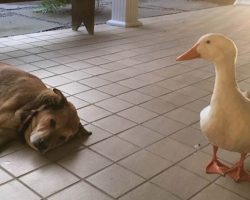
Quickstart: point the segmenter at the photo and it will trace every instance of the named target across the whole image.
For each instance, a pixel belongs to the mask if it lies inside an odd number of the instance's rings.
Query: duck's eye
[[[54,119],[50,119],[50,127],[55,128],[56,126],[56,121]]]
[[[61,141],[65,141],[66,139],[66,137],[62,135],[61,137],[60,135],[58,139]]]
[[[207,40],[206,43],[209,44],[212,42],[209,40]]]

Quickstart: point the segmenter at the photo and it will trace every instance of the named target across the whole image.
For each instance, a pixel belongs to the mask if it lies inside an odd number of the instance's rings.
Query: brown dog
[[[89,135],[92,133],[84,129],[80,122],[76,109],[71,103],[67,101],[63,94],[59,90],[55,89],[52,90],[47,88],[41,80],[35,76],[5,64],[0,63],[0,148],[7,143],[12,140],[22,137],[30,147],[42,153],[44,153],[51,149],[63,144],[79,132]]]

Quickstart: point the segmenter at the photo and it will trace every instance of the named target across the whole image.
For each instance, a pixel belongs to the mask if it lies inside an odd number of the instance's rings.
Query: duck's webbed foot
[[[208,165],[206,168],[206,173],[210,173],[223,175],[224,176],[226,172],[230,169],[227,165],[224,164],[217,159],[212,159],[212,160]]]
[[[245,181],[250,182],[250,175],[244,168],[244,162],[246,155],[247,154],[241,154],[241,158],[239,162],[238,162],[231,168],[226,172],[226,175],[229,175],[233,180],[237,182],[241,181]]]
[[[206,173],[210,173],[223,175],[224,176],[225,174],[230,168],[226,165],[219,161],[216,154],[217,154],[218,148],[217,146],[213,145],[213,156],[211,161],[206,168]]]

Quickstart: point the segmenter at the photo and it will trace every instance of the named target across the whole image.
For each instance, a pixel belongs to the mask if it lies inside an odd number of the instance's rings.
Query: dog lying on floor
[[[6,64],[0,63],[0,148],[9,142],[20,137],[31,147],[39,152],[44,153],[67,142],[72,137],[79,133],[90,135],[91,133],[86,130],[81,124],[75,108],[71,103],[67,101],[64,95],[57,89],[49,90],[40,79],[33,75]]]

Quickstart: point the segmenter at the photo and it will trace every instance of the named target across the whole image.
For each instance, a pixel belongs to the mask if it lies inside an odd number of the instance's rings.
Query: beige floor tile
[[[118,136],[140,147],[145,147],[163,138],[163,136],[159,134],[158,133],[146,128],[142,126],[139,125],[135,127],[121,133]]]
[[[85,60],[85,62],[95,65],[102,65],[110,62],[111,61],[102,58],[96,57],[98,58],[94,58]]]
[[[20,178],[20,180],[44,197],[45,197],[54,193],[78,181],[79,179],[68,172],[62,168],[56,165],[49,165],[47,166],[39,169]]]
[[[172,164],[171,162],[166,160],[147,151],[143,150],[142,150],[120,161],[119,164],[120,164],[146,179],[148,179],[160,172],[171,166]]]
[[[130,88],[126,87],[123,86],[115,83],[107,85],[97,88],[99,89],[97,90],[99,90],[108,94],[113,95],[111,96],[116,96],[129,91],[131,90]]]
[[[194,128],[190,127],[187,127],[183,129],[170,136],[172,138],[182,143],[194,148],[199,149],[205,146],[209,143],[207,139],[204,134],[200,131]]]
[[[90,88],[89,87],[79,83],[75,82],[67,84],[57,87],[58,89],[71,95],[72,95],[86,91],[92,89]]]
[[[55,76],[51,77],[43,79],[43,82],[48,85],[52,87],[55,87],[65,84],[72,82],[72,80],[65,78],[61,76]]]
[[[105,156],[114,161],[117,161],[137,151],[139,148],[117,137],[113,137],[108,139],[107,139],[92,146],[91,147],[93,150]]]
[[[132,92],[125,93],[118,96],[117,97],[121,99],[136,105],[142,103],[143,103],[153,98],[149,96],[136,91],[130,91]]]
[[[18,50],[17,48],[9,46],[5,46],[0,49],[0,53],[6,53]],[[4,38],[1,38],[1,42],[3,39]]]
[[[84,146],[82,144],[84,140],[84,138],[79,135],[76,136],[65,144],[46,153],[45,156],[48,160],[52,161],[56,161],[63,158],[64,156],[69,154],[73,152],[80,151],[78,150],[84,149]]]
[[[86,149],[83,150],[78,152],[75,152],[61,160],[58,163],[65,168],[77,175],[83,178],[92,174],[106,167],[111,164],[112,164],[112,162],[90,150]]]
[[[48,198],[48,200],[68,200],[74,198],[74,200],[111,200],[113,199],[109,197],[92,186],[82,181],[78,183]]]
[[[47,68],[45,69],[48,70],[50,72],[57,74],[62,74],[70,72],[71,72],[75,69],[62,65],[58,65],[60,66],[56,66]]]
[[[83,69],[82,71],[92,75],[96,75],[94,76],[98,75],[105,74],[109,72],[110,71],[101,67],[90,67],[92,68]]]
[[[183,106],[183,108],[185,108],[195,112],[199,113],[201,112],[203,108],[207,107],[209,104],[208,102],[201,100],[196,100],[196,101],[189,103]]]
[[[176,195],[183,199],[188,199],[195,194],[205,186],[208,185],[209,182],[202,178],[177,166],[174,166],[159,175],[152,180],[152,182],[164,188],[168,191],[175,194]]]
[[[196,99],[206,96],[210,94],[211,93],[205,90],[203,90],[193,86],[189,86],[184,88],[183,88],[177,91],[177,92],[187,96],[189,96]]]
[[[49,52],[39,53],[38,56],[48,59],[49,59],[62,56],[63,55],[55,51],[51,51]]]
[[[39,53],[43,53],[48,51],[48,50],[41,47],[34,47],[26,49],[27,52],[39,54]]]
[[[175,120],[185,124],[188,125],[192,124],[199,121],[199,113],[194,112],[183,108],[178,108],[169,112],[164,115],[165,116],[167,117]]]
[[[172,91],[162,87],[160,87],[154,84],[151,85],[147,86],[146,86],[139,89],[137,90],[140,92],[147,95],[154,97],[158,97],[166,94],[171,92]]]
[[[79,82],[90,87],[94,88],[99,87],[110,84],[111,82],[98,77],[90,77],[92,78],[88,78],[80,81]]]
[[[153,119],[143,124],[145,126],[163,135],[169,135],[179,130],[184,128],[186,126],[183,124],[178,122],[171,119],[169,119],[165,117],[160,116],[158,117]]]
[[[153,73],[147,73],[140,75],[136,77],[136,78],[145,82],[149,84],[151,84],[161,81],[165,79],[165,77],[152,74]]]
[[[206,101],[207,103],[207,105],[209,105],[211,100],[211,96],[213,95],[210,95],[212,94],[208,95],[199,99],[202,101]]]
[[[20,57],[17,59],[26,63],[30,63],[38,61],[45,59],[41,57],[36,55],[29,55],[27,56]]]
[[[184,73],[186,74],[182,74],[172,78],[172,80],[173,80],[184,83],[187,85],[191,85],[196,83],[202,80],[199,78],[195,78],[192,74]]]
[[[200,122],[198,122],[196,123],[191,125],[191,127],[192,127],[200,131],[201,131],[200,126]]]
[[[140,64],[141,62],[136,60],[132,58],[126,58],[118,61],[117,62],[127,66],[133,66],[137,64]]]
[[[8,59],[1,61],[7,64],[12,65],[13,65],[13,66],[25,64],[26,63],[22,61],[15,58],[11,58],[9,59]]]
[[[212,93],[214,87],[214,83],[206,79],[207,80],[204,80],[193,85],[194,86],[200,89],[205,90]]]
[[[176,92],[171,92],[173,93],[170,93],[160,97],[160,99],[164,100],[173,104],[178,105],[176,106],[181,106],[190,102],[194,101],[194,98],[187,96],[181,94]]]
[[[113,62],[109,61],[110,63],[105,64],[101,65],[101,67],[107,69],[111,71],[117,71],[114,73],[118,73],[117,72],[119,73],[120,72],[116,70],[118,70],[126,68],[128,66],[119,63],[117,62]]]
[[[130,192],[124,196],[118,199],[121,200],[179,200],[179,198],[178,198],[172,194],[151,183],[146,183],[141,186]]]
[[[12,179],[14,178],[11,176],[3,170],[1,168],[0,171],[0,184],[2,184]]]
[[[30,55],[30,53],[22,50],[18,50],[14,51],[6,53],[8,56],[9,54],[9,56],[14,58],[15,57],[20,57]]]
[[[218,178],[218,175],[214,174],[207,174],[205,168],[206,170],[206,167],[212,158],[211,156],[205,153],[198,151],[193,154],[180,162],[178,165],[181,166],[186,169],[202,177],[203,177],[208,180],[213,181],[217,178]]]
[[[96,105],[105,109],[111,112],[115,113],[133,106],[133,105],[129,103],[124,101],[117,98],[112,98],[105,100],[98,103]]]
[[[123,74],[130,76],[128,77],[133,77],[141,74],[144,73],[143,71],[135,69],[136,68],[128,67],[130,68],[125,68],[118,71],[119,72]]]
[[[34,62],[31,64],[34,65],[40,68],[46,69],[44,68],[52,67],[58,65],[58,63],[50,60],[44,60],[40,61]]]
[[[127,75],[123,74],[119,72],[111,72],[100,76],[100,78],[102,78],[109,81],[114,82],[120,81],[126,79],[131,78]]]
[[[0,186],[0,194],[1,200],[11,200],[24,199],[35,200],[39,200],[40,198],[40,197],[31,191],[26,187],[19,182],[15,180]]]
[[[184,73],[191,70],[190,69],[190,68],[184,65],[177,64],[179,65],[175,65],[160,69],[153,72],[153,73],[158,75],[163,76],[166,78],[169,78],[174,77],[180,74]]]
[[[126,130],[136,125],[135,123],[124,118],[120,117],[116,115],[113,115],[95,122],[94,121],[94,125],[95,125],[103,129],[108,131],[113,134],[116,134]]]
[[[38,168],[48,163],[49,161],[45,158],[42,156],[41,156],[36,152],[30,149],[24,149],[8,155],[1,158],[0,159],[0,165],[12,174],[16,176],[19,176]]]
[[[192,148],[178,142],[174,140],[167,138],[158,142],[151,145],[152,146],[147,147],[147,150],[164,158],[173,162],[177,162],[192,154],[195,150]]]
[[[125,58],[127,57],[122,54],[118,52],[119,53],[110,54],[102,57],[104,58],[111,61],[116,61],[120,60],[124,58]]]
[[[93,105],[91,105],[80,109],[77,111],[80,118],[84,120],[84,121],[91,122],[98,120],[107,116],[111,114],[111,113],[105,110],[100,108]]]
[[[112,134],[108,132],[93,125],[89,125],[85,126],[86,129],[92,132],[92,135],[91,136],[84,139],[83,144],[83,145],[88,146],[96,143],[107,138],[112,136]]]
[[[46,70],[35,70],[37,71],[33,71],[30,73],[40,78],[41,79],[47,78],[55,75],[55,74],[50,72]]]
[[[74,72],[64,73],[62,76],[72,80],[74,81],[78,81],[86,78],[90,78],[92,75],[86,73],[82,71],[72,71]]]
[[[178,89],[183,88],[187,86],[187,84],[171,79],[166,79],[168,80],[164,80],[162,81],[157,83],[157,85],[173,91]]]
[[[0,57],[0,60],[4,60],[12,58],[11,57],[7,55],[2,54]]]
[[[153,60],[154,60],[156,59],[152,56],[154,55],[148,54],[141,54],[143,55],[139,55],[132,58],[134,59],[142,62],[149,62]],[[152,67],[154,67],[153,64]]]
[[[84,107],[90,104],[82,100],[80,100],[80,99],[73,96],[71,96],[66,99],[73,104],[76,108],[77,109]]]
[[[88,68],[93,66],[93,65],[88,63],[84,61],[75,61],[77,62],[66,63],[65,65],[70,67],[76,70],[78,70]]]
[[[136,106],[131,108],[130,108],[126,110],[120,112],[117,114],[123,117],[133,121],[137,123],[142,123],[151,119],[157,116],[157,114],[140,107]]]
[[[65,56],[64,54],[64,56],[53,58],[51,58],[52,60],[61,64],[71,63],[72,62],[77,61],[77,59],[69,56]]]
[[[97,90],[89,90],[91,91],[84,92],[76,95],[76,97],[77,97],[87,102],[91,103],[95,103],[101,101],[110,97],[110,95],[104,93]]]
[[[250,195],[250,193],[249,189],[250,183],[246,182],[243,182],[237,183],[230,178],[226,177],[227,178],[223,177],[220,178],[215,182],[224,188],[229,190],[233,192],[234,193],[238,194],[239,196],[244,197],[248,199],[249,199]]]
[[[87,180],[92,184],[116,198],[120,196],[144,181],[143,179],[117,165],[113,165],[96,174],[88,178]]]
[[[137,89],[145,86],[151,84],[149,83],[148,83],[142,80],[135,78],[129,78],[131,79],[122,80],[124,81],[119,81],[118,83],[126,87],[133,89]]]
[[[244,200],[243,198],[232,192],[224,188],[214,184],[212,184],[203,190],[191,199],[192,200],[197,200],[212,199],[229,200]]]
[[[23,64],[16,66],[17,68],[23,70],[27,72],[32,72],[36,70],[37,70],[41,69],[37,67],[32,64],[26,64],[28,63],[24,64]]]
[[[172,110],[178,106],[175,105],[160,99],[154,99],[152,100],[151,100],[145,103],[141,104],[140,103],[140,107],[142,107],[148,110],[159,114],[163,114],[167,112]]]

